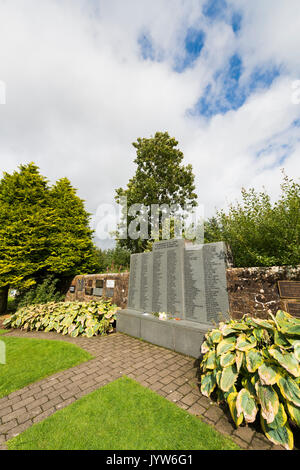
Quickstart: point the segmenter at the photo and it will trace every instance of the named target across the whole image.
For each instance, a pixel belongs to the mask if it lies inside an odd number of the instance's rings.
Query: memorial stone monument
[[[226,277],[226,264],[227,256],[226,247],[224,242],[200,245],[186,243],[182,238],[155,243],[152,252],[132,255],[130,273],[128,305],[127,309],[119,312],[117,323],[117,330],[146,340],[153,343],[196,357],[200,356],[200,348],[204,335],[215,323],[228,319],[229,308]],[[165,321],[159,320],[153,313],[166,312],[172,319]]]

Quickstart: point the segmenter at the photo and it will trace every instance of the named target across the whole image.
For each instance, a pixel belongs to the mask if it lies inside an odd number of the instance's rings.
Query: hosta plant
[[[232,417],[237,427],[244,423],[253,423],[259,419],[263,431],[269,440],[288,449],[293,449],[294,445],[293,426],[300,427],[300,320],[282,311],[278,311],[276,316],[270,315],[270,319],[266,320],[255,318],[245,315],[242,320],[232,320],[220,323],[218,327],[207,333],[201,347],[202,359],[200,367],[202,394],[208,397],[215,396],[219,402],[227,402]]]
[[[4,326],[8,328],[18,328],[30,331],[43,331],[47,332],[54,331],[63,335],[70,335],[73,337],[81,336],[90,337],[98,335],[104,335],[113,331],[113,324],[116,319],[116,315],[117,307],[108,301],[93,301],[88,303],[80,302],[68,302],[50,303],[42,305],[33,305],[22,308],[12,315],[4,322]]]

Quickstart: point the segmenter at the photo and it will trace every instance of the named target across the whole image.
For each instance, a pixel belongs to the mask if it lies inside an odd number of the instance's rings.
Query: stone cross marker
[[[229,308],[226,277],[226,248],[224,242],[201,245],[185,244],[185,241],[180,239],[155,243],[151,253],[136,254],[131,256],[128,308],[141,312],[151,313],[156,312],[165,312],[170,314],[174,317],[198,323],[212,324],[228,317]]]

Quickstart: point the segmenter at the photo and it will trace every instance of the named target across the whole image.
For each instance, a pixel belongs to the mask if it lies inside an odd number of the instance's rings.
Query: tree
[[[122,199],[126,197],[129,208],[136,204],[142,204],[146,207],[144,213],[140,213],[141,221],[146,221],[148,234],[150,237],[153,227],[153,222],[150,217],[151,205],[168,206],[181,212],[183,218],[187,212],[197,205],[194,182],[194,176],[191,165],[182,165],[184,154],[177,148],[178,142],[167,133],[157,132],[154,137],[148,138],[139,138],[132,144],[136,151],[136,158],[134,162],[137,166],[136,173],[130,180],[127,185],[126,189],[120,188],[116,190],[116,200],[119,205]],[[147,246],[147,241],[140,238],[135,240],[128,237],[125,239],[118,238],[120,231],[117,235],[118,245],[128,248],[132,252],[143,252]],[[134,218],[124,210],[123,215],[122,223],[129,227]],[[159,221],[160,231],[163,214],[160,212]]]
[[[276,202],[272,203],[271,198],[265,190],[258,192],[253,189],[247,190],[242,188],[242,203],[230,204],[228,214],[223,210],[217,212],[216,216],[205,222],[205,242],[222,241],[229,243],[233,254],[235,266],[240,267],[296,265],[300,264],[300,184],[289,178],[283,173],[283,181],[281,185],[281,195]]]
[[[55,274],[62,280],[77,274],[88,272],[96,263],[95,252],[92,241],[92,231],[88,228],[89,217],[84,208],[83,202],[77,196],[67,179],[60,180],[51,189],[46,178],[41,175],[38,168],[33,162],[27,165],[22,165],[12,174],[5,173],[0,183],[0,299],[1,314],[6,310],[8,288],[13,288],[25,290],[40,282],[49,274]]]

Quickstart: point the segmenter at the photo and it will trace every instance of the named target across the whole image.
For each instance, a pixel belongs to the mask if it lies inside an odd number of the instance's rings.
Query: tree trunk
[[[5,314],[7,310],[8,300],[9,286],[5,286],[0,288],[0,315]]]

